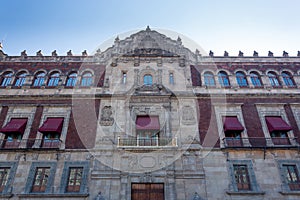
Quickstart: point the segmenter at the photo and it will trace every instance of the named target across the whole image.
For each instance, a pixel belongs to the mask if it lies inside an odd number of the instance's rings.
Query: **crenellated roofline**
[[[175,40],[155,30],[151,30],[148,25],[147,29],[132,34],[124,39],[120,40],[119,37],[116,38],[113,45],[102,52],[99,48],[94,55],[89,55],[85,49],[80,55],[74,55],[70,49],[65,56],[59,56],[55,49],[51,54],[51,56],[44,56],[41,50],[37,51],[35,56],[27,56],[26,50],[22,51],[20,56],[8,56],[0,47],[0,61],[17,62],[85,62],[83,61],[91,62],[108,63],[122,57],[180,57],[192,63],[213,62],[300,62],[300,51],[298,51],[297,56],[289,56],[288,52],[284,51],[283,52],[282,56],[275,56],[270,50],[267,56],[260,56],[255,50],[252,56],[244,56],[244,53],[240,51],[237,56],[230,56],[226,50],[223,56],[215,56],[211,50],[208,55],[203,55],[197,50],[194,52],[184,46],[180,37]]]

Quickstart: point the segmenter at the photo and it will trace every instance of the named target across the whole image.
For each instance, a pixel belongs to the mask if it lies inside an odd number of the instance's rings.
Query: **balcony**
[[[8,149],[6,150],[17,149],[59,149],[61,146],[61,141],[57,139],[52,140],[38,139],[31,139],[13,140],[3,139],[1,140],[0,141],[0,149],[3,150]]]
[[[147,147],[151,147],[155,148],[160,147],[177,147],[177,138],[164,138],[160,137],[146,138],[134,137],[128,138],[124,138],[118,137],[118,141],[117,146],[120,147],[142,147],[140,148]]]
[[[249,147],[256,148],[275,147],[299,147],[299,145],[296,141],[296,138],[292,138],[272,137],[268,138],[262,137],[256,137],[240,138],[236,138],[226,137],[228,138],[223,138],[222,140],[225,148],[230,148]]]

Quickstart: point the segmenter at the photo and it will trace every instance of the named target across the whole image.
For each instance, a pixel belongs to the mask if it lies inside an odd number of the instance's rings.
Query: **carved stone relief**
[[[103,126],[112,126],[114,122],[114,118],[112,116],[112,107],[110,106],[104,106],[102,110],[101,115],[100,125]]]

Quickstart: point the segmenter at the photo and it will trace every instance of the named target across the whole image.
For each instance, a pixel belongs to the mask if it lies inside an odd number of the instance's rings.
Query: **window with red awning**
[[[60,134],[62,130],[63,122],[64,118],[47,118],[47,119],[43,124],[38,130],[40,132],[45,134],[48,133],[56,133]]]
[[[234,131],[241,132],[245,129],[244,128],[236,116],[227,116],[223,117],[223,124],[224,132],[230,131]]]
[[[292,130],[292,127],[283,120],[281,116],[266,116],[265,118],[266,122],[269,132],[278,131],[288,131]]]
[[[27,122],[27,118],[12,118],[4,127],[0,129],[0,132],[5,133],[15,133],[24,134],[24,133],[26,126]]]

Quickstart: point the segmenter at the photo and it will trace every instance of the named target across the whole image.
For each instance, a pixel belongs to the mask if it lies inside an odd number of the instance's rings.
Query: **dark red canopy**
[[[278,131],[288,131],[292,130],[292,127],[288,124],[279,116],[266,116],[265,118],[266,122],[269,132]]]
[[[47,118],[47,119],[43,124],[38,130],[39,132],[44,133],[61,133],[62,129],[63,123],[64,118]]]
[[[244,129],[244,128],[241,124],[236,116],[227,116],[223,118],[223,124],[224,122],[223,128],[224,126],[224,132],[229,131],[243,131]]]
[[[18,133],[23,134],[25,130],[27,122],[27,118],[12,118],[4,127],[0,129],[0,132],[5,133],[10,133],[14,132]]]
[[[157,116],[137,116],[136,123],[136,129],[139,130],[159,130],[160,128],[159,117]]]

